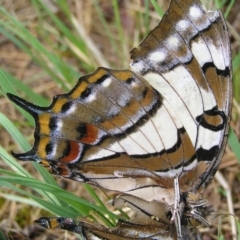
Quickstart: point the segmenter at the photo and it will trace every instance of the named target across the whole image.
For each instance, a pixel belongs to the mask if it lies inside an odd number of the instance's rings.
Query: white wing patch
[[[214,43],[212,40],[213,39],[208,38],[207,40],[207,44],[213,60],[214,65],[220,70],[224,70],[225,68],[225,62],[223,56],[222,50],[222,46],[220,44],[218,40],[217,39]]]
[[[140,127],[140,129],[145,135],[149,140],[154,147],[156,151],[156,152],[160,152],[164,149],[163,144],[161,140],[158,132],[157,131],[156,126],[154,126],[152,121],[150,118],[150,120],[146,122],[143,126]]]
[[[202,37],[198,37],[193,41],[191,43],[191,47],[193,55],[194,55],[198,62],[201,67],[203,67],[204,64],[208,62],[212,62],[212,58],[208,48],[205,43]]]
[[[182,124],[188,133],[192,142],[195,143],[197,134],[196,125],[196,123],[194,119],[191,115],[189,111],[183,101],[166,80],[158,74],[153,73],[149,73],[145,75],[145,77],[154,88],[161,93],[163,97],[167,100],[172,107],[176,113],[179,113],[178,116]],[[163,121],[166,122],[168,121]]]
[[[133,140],[130,136],[129,134],[128,136],[125,136],[127,137],[123,139],[119,142],[122,147],[128,155],[134,155],[138,154],[142,155],[147,154],[149,153],[143,148],[139,145],[138,140],[137,142]]]
[[[197,20],[203,16],[203,14],[201,10],[200,10],[198,6],[194,5],[190,7],[189,12],[189,16],[193,19],[197,19]]]
[[[155,153],[156,151],[151,144],[148,139],[144,136],[142,132],[138,131],[135,132],[131,134],[129,134],[130,137],[140,145],[142,149],[144,149],[146,153]],[[139,154],[136,150],[135,153],[135,154]]]
[[[115,154],[115,152],[110,151],[106,149],[101,148],[92,146],[91,149],[91,150],[95,150],[94,156],[93,154],[87,155],[84,156],[82,160],[82,162],[85,162],[93,160],[100,159],[111,156]]]
[[[153,64],[155,63],[156,68],[157,66],[157,65],[164,61],[166,59],[167,55],[167,50],[163,48],[162,48],[158,50],[149,54],[148,56],[149,62],[150,60]]]
[[[166,46],[167,46],[172,50],[170,51],[174,51],[178,50],[179,46],[181,46],[181,42],[179,36],[179,34],[174,34],[176,35],[168,36],[170,37],[166,39]]]
[[[160,136],[163,143],[164,147],[166,150],[172,147],[175,145],[178,139],[177,129],[175,124],[169,113],[165,107],[163,106],[160,108],[159,108],[157,112],[152,119],[157,130]],[[163,104],[164,106],[164,101]]]
[[[194,119],[199,115],[201,115],[203,111],[202,101],[203,101],[198,87],[193,77],[187,70],[187,69],[180,65],[172,70],[164,74],[163,73],[164,78],[168,81],[171,86],[183,101],[184,100],[185,107],[188,109],[191,115]]]
[[[123,153],[124,151],[124,150],[119,143],[115,141],[113,144],[109,145],[107,149],[111,151],[113,151],[119,153]]]
[[[200,140],[197,143],[197,148],[199,148],[201,147],[208,150],[209,149],[214,146],[218,146],[221,141],[222,137],[223,139],[222,132],[223,131],[212,131],[208,129],[204,128],[201,125],[199,128],[198,139]]]
[[[105,79],[101,85],[102,86],[105,88],[109,87],[112,82],[112,78],[111,77],[107,77],[109,78]]]
[[[192,160],[192,163],[188,165],[183,167],[183,171],[187,172],[192,170],[197,167],[198,163],[198,160],[196,159],[195,158],[193,162]]]
[[[184,19],[180,20],[180,21],[176,23],[176,30],[180,32],[182,31],[186,31],[189,27],[190,25],[189,21],[188,21]]]

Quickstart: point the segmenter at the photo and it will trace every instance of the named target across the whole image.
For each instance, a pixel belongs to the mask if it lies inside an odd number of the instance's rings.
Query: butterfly
[[[201,224],[209,226],[207,218],[213,210],[202,196],[202,192],[213,177],[219,166],[227,140],[229,126],[232,96],[232,81],[230,45],[226,23],[220,11],[206,11],[199,0],[172,0],[169,8],[156,28],[152,30],[139,46],[131,51],[131,70],[114,70],[101,67],[88,75],[81,77],[75,87],[68,93],[55,96],[49,107],[39,107],[9,93],[8,98],[32,115],[36,124],[34,146],[29,152],[13,155],[20,160],[37,161],[55,175],[90,184],[104,189],[118,192],[119,196],[113,200],[114,206],[128,206],[136,213],[129,221],[119,220],[116,227],[108,228],[85,219],[78,222],[66,217],[40,218],[37,222],[41,225],[48,228],[58,227],[81,234],[87,239],[202,239],[196,227]]]

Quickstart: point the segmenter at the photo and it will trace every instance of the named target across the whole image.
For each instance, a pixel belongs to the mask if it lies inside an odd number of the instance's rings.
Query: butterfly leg
[[[174,180],[174,190],[175,196],[174,207],[172,211],[172,215],[171,222],[173,222],[174,221],[178,238],[182,238],[181,224],[180,209],[181,209],[180,202],[180,194],[179,185],[179,181],[178,177],[175,177]]]

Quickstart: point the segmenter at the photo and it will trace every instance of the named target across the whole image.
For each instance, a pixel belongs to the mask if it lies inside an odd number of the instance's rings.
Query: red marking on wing
[[[62,158],[61,157],[61,162],[65,162],[68,163],[72,162],[72,161],[77,159],[80,154],[79,154],[81,151],[81,145],[77,142],[73,141],[69,141],[69,146],[70,144],[69,149],[70,147],[69,152],[69,154]]]
[[[91,144],[95,142],[98,137],[98,128],[91,124],[87,124],[85,125],[86,127],[86,132],[82,138],[81,137],[81,142],[88,144]]]

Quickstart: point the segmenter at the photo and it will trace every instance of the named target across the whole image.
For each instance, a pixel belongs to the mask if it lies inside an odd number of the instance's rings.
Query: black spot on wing
[[[230,71],[229,67],[227,67],[223,70],[218,69],[214,64],[213,62],[208,62],[206,63],[202,66],[202,70],[204,74],[205,74],[209,67],[210,68],[215,68],[216,70],[217,75],[220,75],[225,77],[229,77],[230,75]]]
[[[79,139],[87,136],[87,128],[85,123],[80,123],[76,129],[77,132],[80,133]]]
[[[85,99],[89,97],[92,91],[93,90],[89,87],[88,87],[82,92],[80,97],[83,99]]]
[[[217,69],[217,74],[222,76],[225,77],[229,77],[230,75],[230,71],[229,67],[227,67],[223,70],[221,70]]]
[[[97,80],[96,83],[96,84],[100,84],[99,85],[103,83],[106,79],[110,77],[110,75],[108,74],[106,74],[104,75]]]
[[[61,111],[62,113],[66,113],[72,106],[74,103],[69,101],[70,102],[66,102],[66,103],[62,105]]]
[[[56,117],[54,117],[52,116],[49,122],[49,126],[50,130],[54,131],[55,130],[57,129],[58,118]]]
[[[207,150],[208,149],[203,149],[202,147],[198,148],[196,152],[198,161],[212,161],[217,155],[219,151],[219,146],[213,146],[213,147]]]
[[[54,145],[54,143],[50,142],[45,146],[45,151],[47,156],[52,153]]]
[[[129,86],[130,85],[134,82],[135,82],[135,79],[132,77],[131,77],[127,79],[126,82]]]

